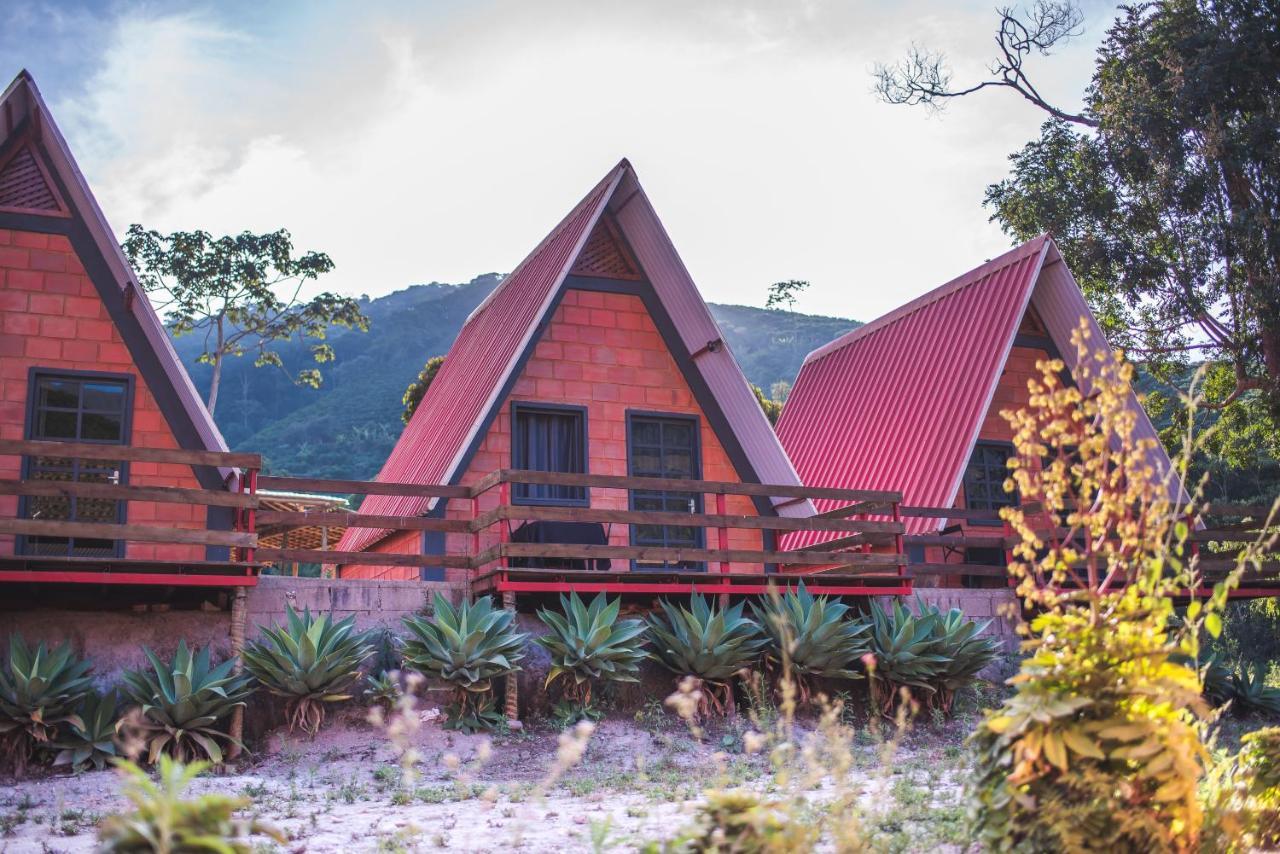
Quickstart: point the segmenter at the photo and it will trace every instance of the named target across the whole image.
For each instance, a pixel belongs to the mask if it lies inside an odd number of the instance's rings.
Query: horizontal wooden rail
[[[256,508],[260,502],[257,496],[237,492],[160,486],[148,486],[76,481],[30,480],[1,479],[0,484],[0,495],[89,498],[230,507]]]
[[[918,564],[908,564],[908,573],[915,576],[944,575],[1008,576],[1008,571],[1007,567],[982,564],[958,563],[920,563]]]
[[[824,519],[691,513],[672,511],[643,511],[533,505],[501,505],[478,516],[473,530],[482,530],[499,521],[527,520],[532,521],[576,521],[644,525],[664,525],[702,527],[721,527],[763,530],[802,531],[870,532],[887,534],[900,533],[905,529],[901,524],[887,521]]]
[[[905,517],[966,520],[977,522],[1001,522],[998,512],[987,510],[978,510],[962,508],[948,508],[907,505],[901,505],[899,509],[900,514]]]
[[[273,562],[392,566],[464,568],[471,568],[473,562],[470,556],[462,555],[426,554],[399,554],[326,550],[257,548],[254,556],[258,561]]]
[[[677,548],[667,547],[582,545],[526,543],[503,543],[485,553],[510,558],[605,559],[675,562],[734,562],[758,564],[786,564],[852,567],[873,567],[898,566],[905,562],[905,557],[894,554],[856,553],[835,553],[800,551],[785,552],[741,549]],[[481,558],[475,562],[480,566]]]
[[[292,527],[357,527],[396,530],[414,530],[468,533],[472,531],[472,523],[468,520],[450,519],[416,516],[397,516],[366,514],[340,511],[333,512],[319,511],[282,511],[260,510],[256,515],[256,522],[259,527],[277,526]]]
[[[812,518],[827,519],[837,519],[857,515],[887,515],[891,513],[893,502],[877,501],[865,501],[841,506],[825,511],[814,514]]]
[[[423,497],[472,498],[472,489],[468,486],[399,483],[391,482],[307,478],[261,475],[256,482],[259,489],[299,492],[316,492]]]
[[[884,502],[901,501],[901,493],[886,491],[842,489],[781,484],[768,484],[665,478],[580,474],[503,469],[498,472],[496,482],[585,487],[594,488],[737,495],[840,500],[855,502],[873,501]]]
[[[16,534],[32,536],[66,537],[111,540],[251,548],[256,546],[257,536],[251,533],[137,525],[30,519],[11,519],[0,519],[0,534]]]
[[[101,459],[116,461],[149,462],[236,468],[260,468],[262,459],[258,454],[199,450],[155,448],[108,444],[61,442],[29,440],[0,440],[0,455],[12,455]]]
[[[990,548],[1005,549],[1014,545],[1020,541],[1015,537],[993,536],[969,536],[960,534],[952,535],[941,534],[939,535],[910,535],[904,538],[906,545],[911,546],[964,548]]]

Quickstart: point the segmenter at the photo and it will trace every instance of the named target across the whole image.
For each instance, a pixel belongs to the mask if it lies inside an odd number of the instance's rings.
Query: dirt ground
[[[431,850],[560,852],[637,850],[647,842],[667,841],[686,825],[707,787],[745,786],[774,795],[780,790],[764,756],[744,753],[745,720],[731,721],[695,740],[677,720],[653,705],[638,714],[601,721],[578,764],[549,786],[545,782],[557,756],[559,732],[548,724],[489,738],[445,731],[437,719],[424,721],[411,740],[418,755],[417,778],[405,786],[398,750],[354,708],[333,716],[315,740],[274,734],[262,750],[220,773],[198,778],[193,792],[217,791],[250,797],[254,805],[246,812],[281,827],[290,840],[285,847],[261,838],[255,850],[304,852],[427,851]],[[960,791],[964,766],[962,742],[968,723],[919,726],[902,740],[888,764],[881,734],[863,725],[856,731],[851,782],[863,805],[866,832],[885,851],[956,851],[965,848]],[[0,785],[0,852],[76,852],[94,850],[98,821],[124,807],[114,771],[63,776],[37,772],[20,784]],[[828,779],[805,794],[820,805]]]

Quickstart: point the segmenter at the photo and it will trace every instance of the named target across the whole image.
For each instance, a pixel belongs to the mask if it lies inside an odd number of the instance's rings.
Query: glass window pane
[[[78,438],[77,429],[77,415],[74,411],[44,410],[37,414],[34,439],[61,439],[74,440]]]
[[[692,426],[689,422],[671,421],[664,423],[663,442],[669,447],[674,447],[686,449],[691,449],[693,443]]]
[[[642,444],[656,446],[661,444],[661,423],[650,419],[636,419],[632,420],[632,428],[631,435],[633,444]]]
[[[83,405],[85,409],[108,412],[123,412],[127,388],[123,383],[88,382],[83,385]]]
[[[79,406],[79,398],[80,388],[79,383],[73,380],[59,379],[40,379],[39,384],[39,393],[37,399],[37,406],[41,408],[56,407],[74,409]]]
[[[86,412],[81,417],[81,438],[87,440],[98,441],[119,442],[123,437],[123,424],[122,415],[93,413]]]

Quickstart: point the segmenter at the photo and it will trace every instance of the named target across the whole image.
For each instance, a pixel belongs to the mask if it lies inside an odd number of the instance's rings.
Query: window
[[[628,468],[630,476],[675,479],[701,479],[698,435],[699,425],[696,417],[633,415],[629,416],[629,455]],[[704,540],[704,530],[697,526],[663,525],[635,525],[632,529],[632,544],[642,546],[702,548]],[[685,492],[632,490],[631,502],[632,510],[695,513],[702,512],[702,494]],[[700,569],[700,562],[659,562],[636,563],[641,568],[669,568]]]
[[[964,475],[965,504],[967,508],[981,510],[997,510],[1003,507],[1017,505],[1017,494],[1005,492],[1003,485],[1008,476],[1007,460],[1014,452],[1011,444],[1000,442],[978,442],[975,447]],[[974,524],[1001,524],[997,522],[984,522]]]
[[[514,469],[569,473],[587,473],[586,437],[586,409],[578,407],[559,407],[512,404],[512,465]],[[519,503],[534,504],[589,504],[587,487],[516,483],[513,489],[513,500]]]
[[[27,435],[29,439],[117,445],[128,443],[132,390],[130,377],[92,374],[60,375],[33,372],[29,388],[29,417]],[[122,522],[123,504],[115,500],[62,496],[56,497],[32,496],[22,501],[22,513],[25,518],[104,523]],[[122,462],[84,458],[38,456],[26,458],[24,477],[34,480],[122,483],[125,479]],[[111,540],[27,535],[21,539],[20,550],[25,554],[75,557],[105,557],[119,554],[119,542]]]

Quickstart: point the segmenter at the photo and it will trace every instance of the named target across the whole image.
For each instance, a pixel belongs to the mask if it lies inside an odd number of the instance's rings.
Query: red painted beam
[[[565,592],[576,591],[582,593],[659,593],[688,594],[694,592],[709,594],[742,594],[761,595],[770,592],[770,585],[761,584],[693,583],[666,582],[650,583],[528,581],[497,579],[493,588],[500,592]],[[910,595],[911,586],[875,587],[844,585],[814,585],[805,587],[810,593],[833,595]]]
[[[257,576],[227,575],[204,575],[194,574],[107,572],[48,570],[0,570],[0,582],[94,584],[209,587],[242,587],[257,586]]]

